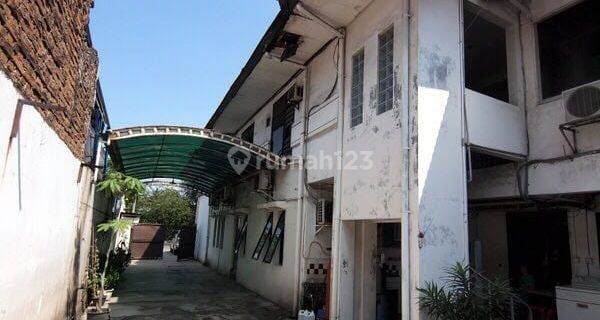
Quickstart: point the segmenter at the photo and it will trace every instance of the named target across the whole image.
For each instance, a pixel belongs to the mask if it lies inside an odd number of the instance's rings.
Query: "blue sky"
[[[156,0],[97,0],[92,10],[90,26],[94,45],[100,55],[100,79],[112,127],[153,124],[172,124],[204,126],[247,60],[279,9],[277,0],[248,1],[244,0],[211,1],[205,0],[178,0],[174,1]]]

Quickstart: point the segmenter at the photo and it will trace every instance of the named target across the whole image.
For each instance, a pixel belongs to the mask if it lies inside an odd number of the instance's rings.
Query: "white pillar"
[[[418,191],[411,196],[411,271],[413,287],[422,287],[426,281],[441,282],[444,275],[444,269],[458,262],[468,263],[468,228],[466,190],[465,154],[463,139],[463,71],[461,38],[462,28],[460,23],[462,7],[461,0],[419,0],[413,11],[413,19],[417,19],[418,36],[417,107],[417,123],[418,149],[417,153],[418,179]],[[420,312],[418,305],[418,292],[412,289],[411,319],[425,319],[424,313]]]

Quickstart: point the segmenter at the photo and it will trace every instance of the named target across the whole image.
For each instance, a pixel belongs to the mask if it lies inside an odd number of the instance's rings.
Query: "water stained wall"
[[[402,57],[401,44],[407,39],[402,39],[401,23],[402,17],[402,1],[374,1],[347,27],[346,72],[346,91],[343,151],[342,191],[341,210],[342,219],[348,220],[371,219],[399,219],[402,213],[401,202],[402,196],[401,191],[403,163],[402,158],[403,139],[401,132],[401,122],[402,94],[401,85],[405,70],[401,66]],[[393,102],[392,109],[379,114],[377,110],[378,98],[378,39],[380,34],[392,27],[394,33],[393,48]],[[350,126],[351,65],[352,57],[359,50],[364,50],[363,122],[353,127]]]

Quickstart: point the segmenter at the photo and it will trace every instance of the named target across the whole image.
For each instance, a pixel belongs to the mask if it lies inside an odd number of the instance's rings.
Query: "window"
[[[537,27],[539,46],[541,82],[542,88],[542,97],[547,98],[559,95],[562,91],[600,79],[600,19],[597,15],[600,11],[600,1],[587,0],[539,23]]]
[[[379,35],[378,58],[378,97],[377,114],[380,114],[391,109],[393,104],[393,28],[391,28]]]
[[[86,163],[95,164],[96,162],[96,157],[100,141],[100,137],[106,126],[102,112],[98,105],[96,105],[93,110],[88,129],[88,135],[84,147],[84,159]]]
[[[258,260],[266,244],[270,241],[272,229],[273,227],[273,214],[271,213],[268,217],[258,242],[253,253],[252,257],[254,260]]]
[[[225,217],[222,217],[218,216],[214,218],[213,231],[213,237],[212,246],[221,249],[223,248],[224,233],[225,221]]]
[[[218,225],[218,223],[219,219],[215,217],[214,219],[213,217],[213,237],[212,246],[214,247],[218,246],[216,245],[217,241],[217,230],[219,230]]]
[[[470,10],[469,8],[465,8],[464,13],[464,44],[465,66],[465,86],[469,89],[499,100],[509,102],[509,96],[507,68],[506,30],[502,27],[487,20],[481,14],[481,9]]]
[[[289,90],[278,100],[274,103],[273,107],[272,124],[271,151],[279,155],[285,156],[286,155],[291,155],[291,133],[294,120],[295,107],[298,103],[292,103],[288,100]],[[289,89],[294,90],[295,88]]]
[[[283,261],[283,240],[284,236],[285,216],[285,211],[280,216],[277,223],[272,235],[271,234],[266,252],[263,258],[263,262],[267,263],[271,263],[274,256],[278,247],[279,247],[279,265],[282,265]]]
[[[220,217],[219,225],[220,229],[219,232],[218,247],[221,249],[223,249],[224,240],[225,226],[225,217]]]
[[[362,123],[363,111],[363,100],[364,56],[364,52],[362,49],[352,57],[351,99],[351,110],[350,114],[351,118],[351,127],[353,127],[361,123]]]
[[[252,143],[254,142],[254,123],[253,123],[245,129],[242,133],[241,136],[242,140]]]

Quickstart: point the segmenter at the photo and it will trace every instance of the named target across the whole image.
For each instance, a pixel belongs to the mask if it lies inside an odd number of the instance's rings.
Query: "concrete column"
[[[421,0],[415,2],[411,18],[416,20],[418,39],[418,60],[416,85],[417,103],[416,109],[418,146],[414,145],[410,149],[417,149],[417,192],[411,193],[411,228],[410,232],[411,250],[411,280],[413,285],[411,307],[411,319],[425,319],[425,314],[418,309],[418,293],[414,288],[423,286],[426,281],[442,282],[444,269],[458,262],[468,262],[468,229],[466,191],[465,152],[463,142],[463,72],[461,34],[462,0]]]
[[[354,297],[354,318],[363,320],[373,319],[376,314],[376,300],[377,260],[375,256],[377,251],[377,224],[369,221],[356,222],[355,258]]]

